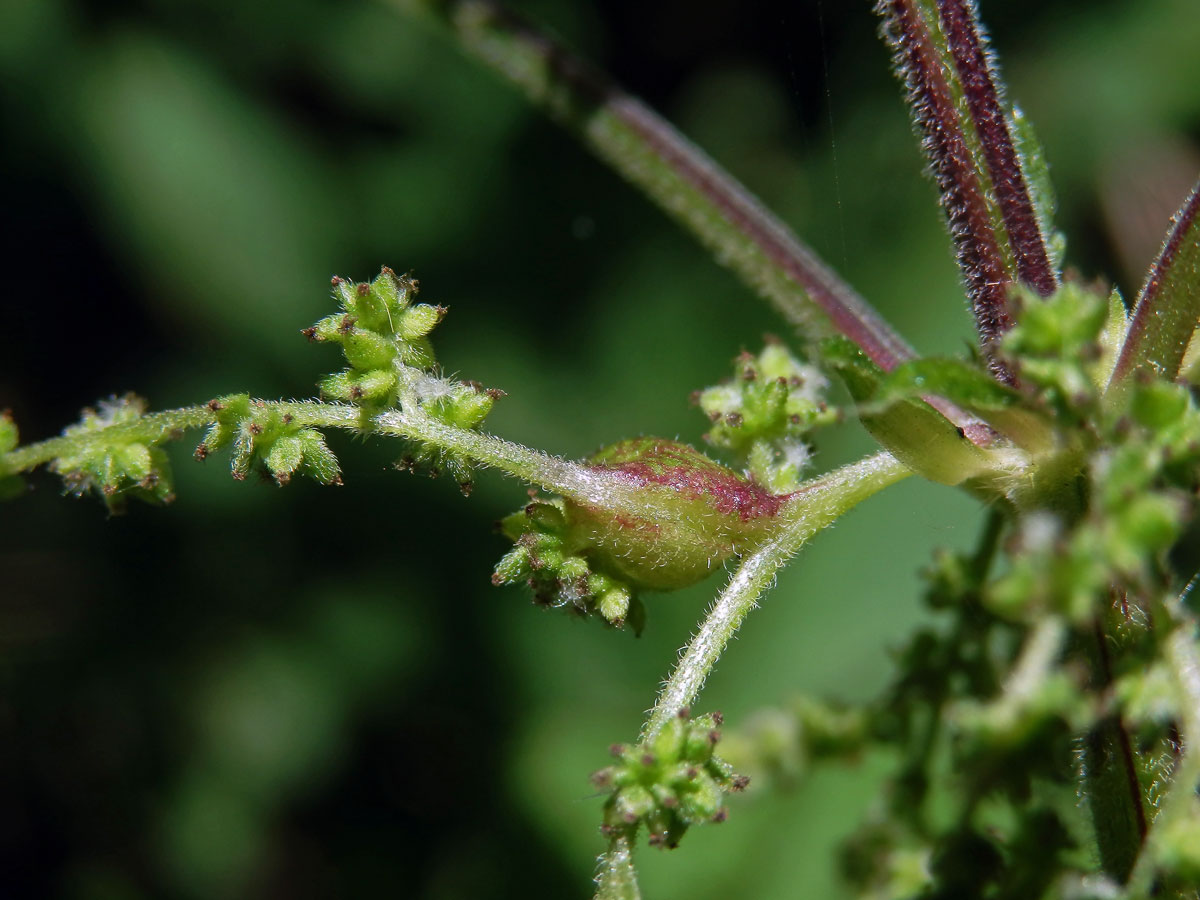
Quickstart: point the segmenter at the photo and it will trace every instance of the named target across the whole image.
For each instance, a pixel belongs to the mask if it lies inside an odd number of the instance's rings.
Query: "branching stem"
[[[795,496],[783,514],[788,523],[769,541],[744,560],[714,604],[666,682],[643,727],[640,740],[651,740],[668,722],[694,701],[720,656],[762,594],[769,588],[777,572],[811,537],[866,498],[912,473],[889,453],[881,453],[817,479]],[[608,851],[599,858],[596,900],[614,900],[640,897],[635,881],[630,881],[633,872],[629,837],[622,835],[613,838]]]
[[[643,728],[641,740],[649,740],[684,707],[691,705],[726,646],[736,633],[743,619],[770,585],[779,569],[813,536],[863,500],[910,474],[910,470],[888,453],[880,453],[813,481],[793,499],[782,515],[788,521],[772,539],[743,561],[691,640],[664,686]]]

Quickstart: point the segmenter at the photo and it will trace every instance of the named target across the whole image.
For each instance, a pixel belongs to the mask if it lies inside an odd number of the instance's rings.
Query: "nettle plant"
[[[23,473],[46,464],[74,494],[94,493],[116,512],[132,498],[162,504],[174,496],[164,443],[205,428],[196,457],[230,453],[234,478],[258,474],[284,484],[299,474],[336,484],[341,470],[321,430],[401,439],[403,467],[446,473],[466,492],[477,466],[493,467],[533,486],[528,502],[499,525],[513,545],[494,568],[494,584],[527,586],[537,603],[638,632],[646,619],[646,595],[691,585],[727,565],[732,573],[668,677],[639,735],[610,749],[615,760],[592,776],[605,801],[597,897],[638,897],[633,850],[643,832],[653,847],[674,848],[691,826],[724,820],[727,795],[746,786],[721,752],[783,777],[797,759],[853,758],[883,746],[900,758],[885,800],[844,848],[843,873],[862,897],[1195,897],[1200,887],[1200,647],[1188,597],[1193,575],[1179,544],[1194,522],[1200,477],[1200,355],[1193,339],[1200,313],[1200,192],[1186,198],[1134,303],[1102,283],[1065,278],[1046,165],[1027,119],[1008,102],[970,0],[881,0],[878,9],[942,202],[980,341],[968,358],[919,358],[888,324],[737,183],[650,111],[542,33],[486,1],[412,2],[410,11],[435,20],[469,52],[519,88],[664,209],[798,327],[798,348],[776,341],[738,358],[729,380],[694,394],[719,462],[683,442],[646,437],[620,441],[576,463],[491,436],[480,427],[502,392],[441,373],[429,338],[447,310],[417,302],[418,282],[385,267],[372,281],[332,280],[337,310],[303,332],[312,342],[338,345],[347,367],[320,381],[320,399],[296,402],[225,396],[192,407],[152,413],[133,395],[104,401],[56,438],[21,446],[12,417],[0,419],[0,490],[9,497],[24,491]],[[911,475],[962,488],[986,509],[986,524],[973,554],[940,554],[929,568],[927,602],[941,620],[907,640],[890,687],[874,702],[849,707],[807,699],[735,727],[724,743],[719,712],[692,713],[707,675],[778,572],[810,538],[859,502]],[[809,475],[810,433],[857,416],[882,449],[867,459],[820,476]],[[823,397],[833,377],[847,385],[854,407],[834,410]]]

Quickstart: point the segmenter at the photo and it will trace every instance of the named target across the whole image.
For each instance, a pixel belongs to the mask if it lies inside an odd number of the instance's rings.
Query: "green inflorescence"
[[[1166,644],[1195,623],[1180,601],[1168,554],[1182,541],[1200,489],[1200,409],[1187,385],[1144,379],[1110,396],[1105,389],[1126,323],[1120,301],[1068,284],[1045,301],[1028,301],[1001,349],[1020,380],[1015,390],[997,401],[979,392],[963,363],[912,368],[955,403],[984,412],[1023,410],[1052,424],[1050,442],[1021,454],[1026,466],[988,483],[999,507],[975,554],[941,553],[928,573],[927,605],[947,621],[920,630],[898,656],[898,676],[881,698],[857,707],[803,706],[753,715],[728,743],[740,767],[795,781],[820,754],[809,737],[810,722],[840,724],[828,755],[849,757],[881,747],[901,760],[883,803],[843,850],[843,872],[860,897],[1142,897],[1121,887],[1134,868],[1143,837],[1169,807],[1176,811],[1155,834],[1148,867],[1160,896],[1194,896],[1200,803],[1186,800],[1194,785],[1173,785],[1185,751],[1178,734],[1192,701],[1164,661]],[[901,390],[893,377],[884,389]]]
[[[19,430],[9,410],[2,410],[0,414],[0,455],[15,449],[19,443]],[[6,475],[0,474],[0,500],[10,499],[21,495],[25,490],[25,484],[22,478],[16,474]]]
[[[232,447],[232,472],[235,479],[242,480],[254,471],[272,478],[280,485],[287,484],[296,473],[303,473],[323,484],[341,484],[339,463],[319,430],[298,424],[292,414],[274,404],[253,400],[248,395],[239,394],[213,400],[209,404],[217,419],[194,454],[202,461],[212,453]]]
[[[648,741],[635,745],[613,745],[612,752],[618,761],[591,776],[596,787],[610,792],[605,805],[603,830],[606,834],[633,833],[643,823],[649,831],[651,846],[673,849],[691,825],[724,821],[728,813],[723,801],[727,793],[745,789],[749,779],[734,774],[732,767],[713,752],[721,737],[719,729],[722,719],[718,712],[693,718],[684,710]]]
[[[376,409],[396,406],[399,400],[405,368],[424,370],[434,367],[435,359],[428,335],[446,314],[445,308],[412,303],[419,284],[409,276],[399,276],[385,266],[372,282],[355,283],[339,277],[333,278],[333,293],[343,311],[327,316],[303,332],[312,340],[332,342],[341,346],[348,365],[345,371],[326,377],[320,384],[321,393],[332,398]]]
[[[85,409],[80,422],[65,429],[64,436],[75,439],[70,450],[54,460],[51,467],[61,475],[68,491],[76,495],[93,492],[100,496],[112,512],[121,512],[131,498],[153,503],[167,503],[174,499],[173,482],[169,460],[159,441],[129,436],[112,426],[128,426],[137,423],[146,412],[146,402],[132,393],[99,402],[96,408]]]
[[[812,453],[807,436],[812,429],[839,421],[840,413],[827,405],[823,397],[829,382],[818,369],[796,359],[781,342],[771,340],[758,356],[744,352],[735,361],[735,376],[730,380],[696,392],[692,398],[712,423],[705,437],[709,443],[734,455],[756,481],[775,493],[784,493],[795,489]]]
[[[550,607],[563,607],[584,615],[595,614],[616,627],[629,623],[636,634],[640,632],[644,624],[644,606],[629,584],[612,575],[594,569],[586,554],[587,542],[570,526],[565,501],[559,497],[544,499],[535,497],[522,509],[499,522],[500,531],[516,544],[496,565],[492,580],[495,585],[526,583],[533,592],[535,602]]]
[[[341,347],[349,367],[320,381],[322,395],[359,406],[366,416],[394,407],[420,413],[450,427],[466,430],[478,428],[504,392],[472,382],[457,381],[438,374],[429,335],[448,312],[444,307],[415,302],[419,283],[408,275],[400,276],[385,266],[373,281],[355,283],[336,276],[333,280],[333,294],[343,309],[303,331],[311,340],[336,343]],[[474,466],[464,455],[422,442],[401,460],[401,468],[426,467],[435,474],[447,470],[466,493],[471,488]]]

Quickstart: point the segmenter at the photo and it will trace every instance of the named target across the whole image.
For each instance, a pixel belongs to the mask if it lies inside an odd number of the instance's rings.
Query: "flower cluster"
[[[647,826],[652,846],[673,849],[691,825],[723,821],[728,813],[723,801],[726,793],[743,790],[749,781],[746,777],[735,775],[731,767],[713,752],[721,737],[718,729],[722,721],[720,713],[711,713],[692,719],[688,711],[683,710],[648,741],[635,745],[614,745],[612,751],[618,762],[595,773],[592,778],[597,787],[611,792],[605,806],[603,830],[608,834],[634,831],[641,823]]]
[[[100,496],[112,512],[122,512],[130,497],[154,503],[167,503],[174,499],[173,483],[169,459],[159,444],[171,435],[164,435],[157,440],[144,437],[136,428],[146,411],[146,402],[136,395],[128,394],[99,402],[96,408],[85,409],[80,422],[64,429],[63,436],[75,439],[70,450],[53,461],[52,468],[61,475],[68,491],[76,495],[94,492]]]
[[[798,361],[781,342],[771,340],[758,356],[745,352],[736,359],[734,378],[694,393],[692,398],[712,423],[705,439],[714,446],[731,452],[743,463],[756,481],[775,493],[784,493],[795,489],[812,453],[806,436],[813,428],[838,421],[839,412],[827,406],[823,396],[829,382],[816,367]]]
[[[349,368],[322,380],[320,388],[326,396],[372,408],[395,407],[399,398],[404,366],[421,370],[432,368],[435,361],[428,335],[446,314],[446,308],[413,303],[419,284],[408,276],[399,276],[386,266],[372,282],[353,283],[337,276],[332,281],[334,297],[339,301],[343,311],[326,317],[303,332],[310,340],[336,343],[342,347]]]
[[[613,626],[620,627],[628,621],[636,634],[640,632],[644,624],[644,606],[627,583],[608,574],[594,570],[568,521],[566,503],[562,498],[539,499],[535,495],[524,508],[502,520],[498,528],[516,544],[498,563],[492,577],[493,585],[527,583],[533,592],[535,602],[550,607],[565,607],[581,614],[597,614]]]
[[[323,434],[316,429],[299,424],[285,407],[251,399],[248,395],[240,394],[212,400],[208,407],[216,415],[216,420],[195,452],[197,459],[204,460],[212,453],[232,446],[232,471],[235,479],[242,480],[255,471],[272,478],[280,485],[287,484],[296,473],[306,474],[323,484],[341,484],[338,460],[326,444]]]
[[[348,366],[344,371],[330,375],[319,383],[323,395],[359,406],[366,417],[397,406],[411,414],[426,415],[444,425],[463,430],[478,428],[504,392],[475,383],[458,381],[439,375],[429,335],[447,314],[447,308],[414,302],[419,283],[408,275],[400,276],[385,266],[373,281],[356,283],[335,276],[332,291],[342,309],[302,332],[312,340],[341,345]],[[435,474],[446,469],[466,493],[472,484],[473,465],[465,456],[428,443],[417,443],[401,463],[401,468],[425,467]]]

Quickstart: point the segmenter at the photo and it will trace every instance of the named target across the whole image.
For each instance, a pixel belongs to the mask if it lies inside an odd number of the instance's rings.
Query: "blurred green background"
[[[505,548],[489,524],[522,502],[522,486],[485,474],[468,501],[449,484],[394,472],[398,446],[333,437],[346,486],[235,484],[219,459],[196,465],[186,442],[174,447],[179,500],[109,519],[98,502],[65,500],[53,475],[35,475],[32,493],[0,508],[0,894],[13,897],[578,897],[588,893],[601,804],[586,780],[613,741],[628,739],[719,580],[651,602],[642,639],[532,607],[523,591],[489,587],[489,569]],[[452,308],[434,343],[447,370],[509,392],[488,422],[496,433],[575,458],[619,437],[651,432],[697,442],[705,424],[686,396],[726,375],[731,357],[785,326],[654,209],[436,33],[373,2],[192,0],[6,0],[0,7],[0,189],[4,198],[5,327],[0,332],[0,407],[12,407],[26,439],[49,437],[100,397],[135,389],[161,408],[246,389],[257,396],[305,396],[339,358],[298,333],[330,308],[328,277],[368,278],[383,264],[417,272],[427,300]],[[648,99],[764,198],[925,352],[957,352],[972,336],[940,217],[867,3],[603,2],[519,3]],[[1113,276],[1130,296],[1200,164],[1200,17],[1194,0],[1013,0],[982,4],[1014,93],[1039,129],[1060,188],[1070,259],[1084,274]],[[747,625],[705,692],[702,709],[722,708],[734,727],[755,709],[804,691],[854,700],[878,691],[889,673],[889,652],[922,616],[916,572],[934,545],[969,546],[980,511],[954,491],[911,481],[871,501],[809,547]],[[819,771],[790,794],[739,797],[725,826],[694,830],[675,853],[642,852],[644,889],[651,899],[838,897],[832,848],[872,806],[883,768]],[[822,442],[816,463],[825,469],[866,453],[870,441],[850,426]]]

